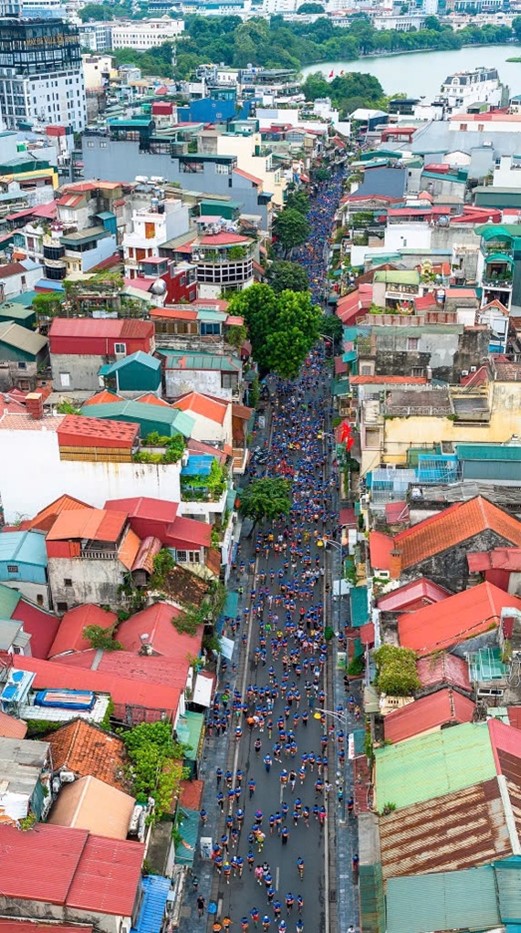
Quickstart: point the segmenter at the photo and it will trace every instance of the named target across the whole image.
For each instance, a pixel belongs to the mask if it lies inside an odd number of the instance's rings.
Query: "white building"
[[[145,51],[169,41],[173,41],[184,33],[184,21],[171,19],[168,15],[160,18],[124,23],[115,23],[112,28],[112,49],[116,50],[124,48],[129,48],[139,51]]]
[[[77,30],[61,21],[53,20],[34,20],[26,21],[5,19],[0,21],[0,109],[7,127],[15,130],[23,122],[28,122],[38,127],[51,124],[71,125],[75,131],[81,131],[85,125],[86,101],[79,40]]]
[[[159,257],[159,248],[169,240],[188,232],[189,228],[189,217],[188,206],[180,200],[163,200],[158,197],[152,199],[149,207],[138,209],[133,212],[131,222],[126,231],[123,240],[125,275],[130,278],[137,278],[139,264],[145,260]]]
[[[112,70],[112,59],[110,55],[83,55],[83,67],[85,86],[86,90],[102,90],[107,86]]]
[[[82,47],[93,52],[103,52],[110,51],[112,47],[112,23],[100,22],[89,22],[78,26],[80,42]]]
[[[262,9],[263,15],[273,15],[296,12],[299,4],[297,0],[263,0]]]
[[[436,16],[438,12],[438,0],[423,0],[423,6],[422,4],[423,13],[427,16]]]
[[[479,67],[472,71],[457,73],[448,76],[441,86],[440,95],[447,100],[449,109],[464,109],[471,104],[480,103],[488,103],[494,106],[501,104],[502,90],[497,70],[493,68]]]

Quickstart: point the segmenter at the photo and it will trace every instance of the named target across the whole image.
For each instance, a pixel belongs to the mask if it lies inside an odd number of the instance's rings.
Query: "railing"
[[[438,408],[434,406],[385,406],[384,410],[384,414],[390,417],[402,417],[427,415],[428,416],[447,417],[452,414],[450,410],[446,408]]]
[[[83,549],[81,552],[80,557],[84,559],[97,560],[115,560],[117,556],[117,551],[110,551],[95,549]]]
[[[482,283],[485,287],[506,290],[510,289],[512,286],[512,278],[496,278],[488,277],[485,273],[482,279]]]

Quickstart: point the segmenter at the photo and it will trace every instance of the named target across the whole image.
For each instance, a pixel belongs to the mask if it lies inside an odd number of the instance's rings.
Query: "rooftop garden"
[[[187,467],[183,468],[181,475],[181,497],[183,501],[218,501],[227,488],[227,469],[215,458],[210,459],[206,457],[194,458],[189,459]]]
[[[176,463],[180,461],[185,451],[186,447],[185,439],[181,434],[177,434],[171,437],[165,435],[161,435],[157,432],[151,432],[142,442],[141,448],[133,454],[133,461],[139,463],[148,463],[167,464]]]

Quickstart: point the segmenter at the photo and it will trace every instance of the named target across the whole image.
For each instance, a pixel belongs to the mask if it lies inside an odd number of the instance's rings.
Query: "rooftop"
[[[416,666],[417,672],[422,688],[428,688],[446,684],[470,692],[471,686],[467,661],[457,656],[444,652],[436,655],[418,660]]]
[[[53,541],[75,539],[90,540],[115,543],[119,539],[127,521],[127,516],[125,512],[119,512],[93,508],[70,511],[64,511],[59,514],[47,536],[47,541]]]
[[[145,643],[151,645],[154,653],[162,656],[178,658],[181,666],[189,655],[193,657],[198,655],[201,649],[202,625],[197,635],[191,635],[179,633],[173,624],[173,620],[181,615],[180,610],[167,603],[158,602],[135,614],[121,623],[118,629],[118,639],[126,651],[139,652]]]
[[[138,425],[119,421],[70,414],[65,416],[58,430],[59,443],[66,446],[71,444],[89,447],[96,446],[102,447],[107,446],[129,449],[135,444],[139,431]]]
[[[42,567],[47,567],[47,558],[44,535],[35,531],[5,531],[0,533],[0,562],[36,565]]]
[[[474,721],[475,703],[448,687],[389,713],[384,720],[384,731],[385,739],[394,743],[403,741],[435,729],[439,729],[449,724],[468,722]]]
[[[86,650],[91,647],[90,642],[82,635],[86,626],[95,625],[104,629],[112,628],[117,620],[117,615],[94,604],[84,604],[67,611],[61,620],[59,628],[48,654],[49,659],[65,652],[80,651]]]
[[[115,839],[126,840],[130,821],[134,807],[135,801],[133,797],[111,785],[91,776],[84,776],[73,782],[62,786],[47,821],[49,824],[87,830],[100,836]]]
[[[398,634],[401,647],[411,648],[421,657],[452,647],[459,643],[483,633],[498,626],[503,608],[513,608],[521,611],[521,599],[510,595],[487,581],[470,589],[458,593],[438,603],[398,617]]]
[[[188,411],[196,415],[200,415],[210,420],[222,425],[225,419],[228,407],[228,403],[225,400],[217,399],[211,396],[194,391],[184,394],[173,401],[172,407],[184,411]]]
[[[441,601],[451,595],[449,591],[425,577],[421,577],[416,580],[394,589],[377,599],[377,604],[379,611],[398,612],[407,609],[415,608]]]
[[[152,338],[154,334],[154,326],[152,322],[131,318],[112,319],[108,318],[53,318],[49,332],[49,338],[57,337],[86,338],[90,337],[97,338]]]
[[[72,770],[77,776],[92,776],[119,789],[126,789],[124,744],[121,738],[79,718],[67,723],[48,735],[47,740],[51,748],[54,771]]]

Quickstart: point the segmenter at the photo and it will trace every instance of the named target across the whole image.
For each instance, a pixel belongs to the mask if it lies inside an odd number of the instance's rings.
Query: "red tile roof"
[[[118,540],[127,521],[127,512],[92,508],[61,512],[57,518],[47,536],[48,541],[83,539],[115,543]]]
[[[422,687],[426,688],[442,684],[463,689],[470,692],[471,686],[467,661],[462,658],[448,653],[443,652],[432,657],[419,659],[416,665],[417,673]]]
[[[107,674],[99,670],[83,670],[65,663],[59,663],[61,659],[48,661],[16,655],[12,662],[15,668],[35,672],[35,689],[77,689],[109,694],[114,702],[116,715],[124,718],[126,708],[136,708],[145,721],[154,721],[160,718],[163,711],[171,718],[175,717],[179,706],[180,690],[170,684],[160,685],[152,685],[149,680],[131,679]],[[83,657],[81,653],[68,657]],[[122,652],[113,652],[118,655]]]
[[[172,407],[179,410],[192,412],[196,415],[200,415],[223,426],[229,404],[224,400],[219,400],[204,394],[194,391],[185,394],[179,397],[172,402]]]
[[[48,653],[58,630],[60,622],[56,616],[22,598],[13,613],[12,619],[22,622],[25,632],[31,635],[31,650],[33,657],[44,659],[48,657]]]
[[[369,542],[370,562],[373,569],[378,570],[384,570],[389,569],[390,557],[393,546],[393,538],[385,533],[378,531],[371,531],[369,535]]]
[[[29,920],[18,920],[0,919],[0,933],[92,933],[93,929],[91,925],[80,926],[76,925],[57,924],[51,921],[51,922]]]
[[[27,723],[12,716],[0,711],[0,737],[5,738],[13,738],[24,739],[28,728]],[[1,920],[0,922],[0,931],[1,929]]]
[[[521,730],[521,706],[510,706],[507,708],[509,723],[511,726]]]
[[[50,744],[54,771],[69,770],[81,777],[92,776],[120,790],[128,790],[125,772],[126,761],[124,743],[118,736],[104,731],[101,727],[79,718],[71,720],[44,738]]]
[[[238,175],[243,178],[252,182],[257,185],[262,184],[262,179],[259,178],[245,171],[238,168],[234,168],[233,173]]]
[[[89,447],[106,447],[130,450],[134,445],[139,434],[139,428],[138,424],[86,417],[82,415],[69,415],[65,416],[57,430],[60,446]]]
[[[180,309],[170,308],[154,308],[149,311],[151,319],[165,319],[186,320],[193,321],[197,320],[198,316],[197,310]]]
[[[468,639],[498,626],[502,608],[514,608],[521,611],[521,599],[512,596],[490,583],[485,582],[473,588],[456,594],[439,603],[428,606],[398,618],[398,634],[401,647],[411,648],[421,657],[452,647]]]
[[[452,595],[449,591],[435,583],[425,577],[421,577],[416,580],[399,587],[380,597],[377,601],[378,610],[390,612],[399,612],[412,607],[417,608],[441,601]]]
[[[117,636],[118,640],[126,651],[139,653],[144,643],[150,644],[156,654],[185,661],[186,656],[196,656],[200,653],[203,627],[199,627],[197,634],[193,636],[183,633],[179,633],[173,625],[173,619],[181,616],[181,611],[169,604],[162,602],[158,602],[135,614],[119,626]]]
[[[86,650],[90,648],[90,642],[83,635],[84,627],[91,625],[95,625],[105,629],[111,628],[117,622],[117,615],[94,604],[83,604],[68,611],[63,617],[56,635],[48,653],[47,657],[51,658],[66,652]]]
[[[485,498],[479,496],[464,502],[458,503],[408,529],[401,532],[394,537],[394,543],[401,552],[401,567],[405,569],[463,542],[488,529],[515,545],[521,546],[521,522],[514,517]],[[380,564],[379,569],[384,569]]]
[[[405,740],[448,724],[472,722],[475,710],[475,704],[469,699],[454,691],[450,688],[445,688],[430,695],[422,698],[398,710],[390,712],[384,719],[384,731],[385,739],[394,743]]]

